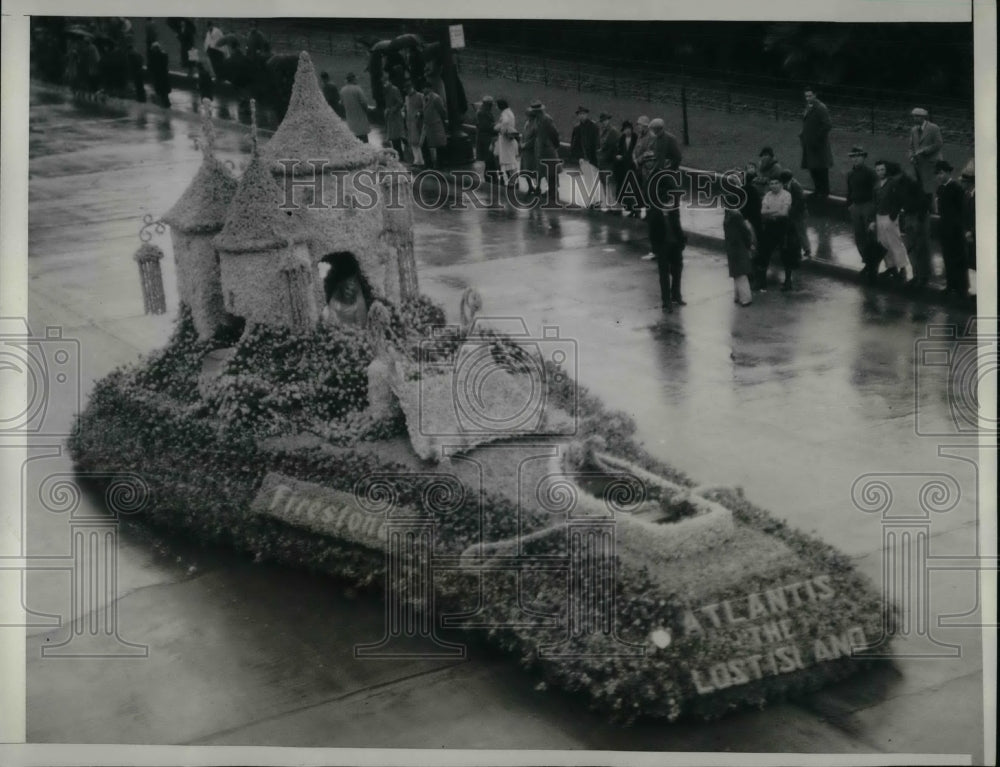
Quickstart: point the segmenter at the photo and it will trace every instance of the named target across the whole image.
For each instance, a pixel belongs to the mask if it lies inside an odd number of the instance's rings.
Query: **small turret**
[[[293,212],[282,209],[282,192],[257,150],[255,103],[251,102],[253,117],[253,145],[251,159],[241,178],[221,231],[213,242],[220,254],[221,282],[225,310],[250,322],[301,329],[315,325],[319,317],[315,292],[316,273],[300,230],[300,217]]]
[[[179,300],[190,308],[195,326],[200,338],[210,338],[226,320],[220,278],[219,259],[212,241],[222,228],[237,187],[237,180],[224,164],[214,157],[214,129],[206,100],[202,105],[201,147],[203,154],[203,162],[192,182],[175,204],[161,219],[171,227],[171,237],[176,265]]]

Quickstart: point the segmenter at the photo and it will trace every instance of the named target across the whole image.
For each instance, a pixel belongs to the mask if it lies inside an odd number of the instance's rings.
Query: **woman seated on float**
[[[349,253],[335,253],[323,260],[331,265],[324,279],[325,298],[327,302],[322,314],[323,322],[332,325],[347,325],[362,328],[367,324],[368,309],[371,303],[370,291],[354,256]]]

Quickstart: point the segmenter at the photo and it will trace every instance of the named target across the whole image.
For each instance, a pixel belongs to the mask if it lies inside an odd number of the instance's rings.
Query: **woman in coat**
[[[738,210],[726,208],[724,215],[723,225],[729,272],[734,284],[734,301],[741,306],[748,306],[753,302],[749,280],[752,269],[752,252],[756,246],[756,238],[753,228]]]
[[[623,214],[637,216],[641,201],[638,195],[638,182],[636,176],[636,168],[633,158],[633,154],[638,138],[630,121],[624,120],[622,124],[613,166],[613,173],[618,200],[623,206]],[[627,187],[627,180],[631,174],[632,180]],[[628,192],[623,197],[623,190]]]
[[[502,177],[507,184],[518,168],[519,155],[518,134],[516,126],[516,118],[506,99],[500,98],[496,101],[500,112],[499,119],[494,128],[497,134],[496,147],[496,155]]]
[[[423,96],[414,86],[412,81],[407,80],[404,87],[406,91],[405,116],[406,138],[412,153],[412,161],[414,166],[424,166],[422,150],[423,114]]]
[[[399,90],[390,80],[387,73],[383,78],[383,89],[385,101],[385,123],[386,137],[401,159],[403,152],[404,123],[403,112],[404,102]]]
[[[429,167],[438,167],[438,150],[447,146],[447,112],[440,96],[429,83],[424,86],[423,121],[423,133],[429,155]]]

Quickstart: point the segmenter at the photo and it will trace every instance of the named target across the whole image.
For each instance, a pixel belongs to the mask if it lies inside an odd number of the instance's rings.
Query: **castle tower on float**
[[[220,262],[213,241],[222,228],[237,188],[237,180],[221,161],[214,157],[214,131],[206,101],[202,106],[202,141],[203,162],[198,172],[186,190],[170,210],[161,219],[169,225],[176,266],[179,300],[189,307],[199,338],[209,339],[226,320],[220,275]]]
[[[301,228],[301,215],[280,209],[282,192],[257,150],[256,123],[254,114],[252,157],[240,180],[221,231],[213,242],[220,255],[221,290],[226,311],[245,319],[248,324],[257,323],[306,330],[314,326],[319,318],[316,285],[318,281]]]
[[[306,243],[316,303],[322,307],[326,301],[319,275],[319,263],[334,253],[352,253],[374,297],[398,304],[417,294],[417,279],[413,252],[410,177],[392,149],[378,149],[357,139],[324,99],[309,54],[302,52],[300,58],[288,108],[283,121],[261,154],[288,204],[300,217],[300,233]]]

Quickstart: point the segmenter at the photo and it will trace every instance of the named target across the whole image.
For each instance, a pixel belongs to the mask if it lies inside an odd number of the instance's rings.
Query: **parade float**
[[[408,181],[394,153],[358,142],[322,98],[311,62],[302,54],[287,115],[272,139],[260,150],[254,137],[250,160],[239,179],[213,155],[210,121],[204,120],[203,164],[183,196],[165,216],[176,264],[180,310],[168,346],[98,382],[69,445],[80,472],[139,474],[149,496],[144,524],[245,551],[251,557],[327,573],[387,602],[385,637],[356,648],[356,657],[465,657],[461,637],[479,637],[522,658],[539,685],[577,691],[612,719],[713,717],[820,687],[869,667],[886,654],[895,611],[838,551],[751,504],[737,489],[701,487],[643,451],[629,417],[609,410],[573,379],[569,343],[551,328],[532,336],[481,317],[479,294],[467,290],[455,325],[417,289]],[[322,205],[316,193],[334,181],[346,201],[367,198],[364,205]]]

